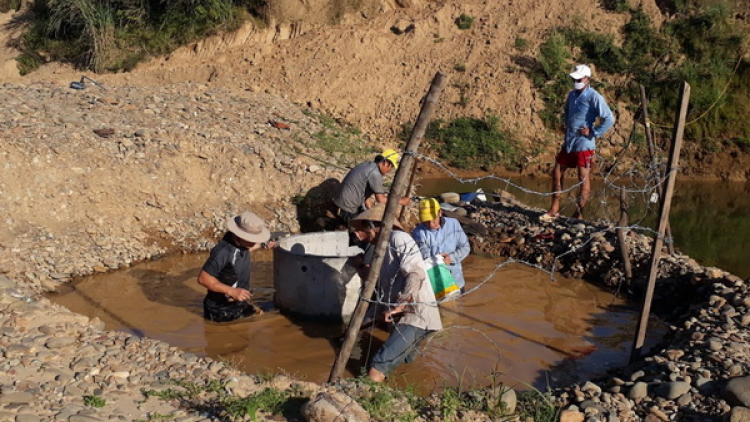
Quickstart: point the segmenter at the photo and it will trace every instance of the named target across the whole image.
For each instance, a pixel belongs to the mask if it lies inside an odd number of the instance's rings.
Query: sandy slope
[[[543,169],[550,163],[559,142],[559,136],[546,130],[538,116],[543,103],[522,70],[531,62],[549,29],[564,25],[578,24],[588,30],[614,33],[627,21],[629,15],[606,12],[596,0],[549,1],[511,0],[450,0],[441,2],[374,0],[366,3],[365,12],[345,15],[336,26],[322,24],[333,12],[322,5],[326,0],[301,1],[285,0],[274,3],[289,17],[305,16],[306,22],[273,24],[262,30],[250,23],[234,33],[211,38],[143,64],[130,74],[98,75],[103,82],[116,85],[156,86],[174,82],[190,81],[275,94],[297,103],[310,106],[354,123],[373,136],[385,138],[385,143],[392,144],[402,123],[414,120],[419,108],[418,103],[436,72],[447,74],[449,83],[440,101],[436,117],[478,116],[494,113],[523,142],[545,151],[538,157],[528,159],[529,171]],[[617,123],[606,139],[600,141],[600,153],[606,157],[615,154],[632,129],[632,117],[622,104],[611,104],[619,113]],[[20,78],[7,70],[0,74],[0,81],[51,80],[66,84],[80,77],[80,73],[58,65],[49,65],[26,78]],[[638,1],[657,24],[665,20],[653,0]],[[459,30],[453,21],[462,14],[473,16],[476,22],[469,30]],[[514,47],[518,36],[528,40],[530,48],[522,54]],[[412,25],[414,29],[397,35],[392,28],[407,29]],[[624,83],[601,75],[613,84]],[[734,178],[748,177],[741,170]],[[455,70],[462,65],[466,71]]]

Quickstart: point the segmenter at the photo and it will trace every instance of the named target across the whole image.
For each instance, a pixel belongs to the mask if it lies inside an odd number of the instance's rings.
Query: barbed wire
[[[618,230],[640,233],[663,240],[664,244],[674,244],[674,238],[663,235],[643,223],[650,216],[655,215],[654,205],[658,203],[667,179],[680,171],[678,167],[667,168],[667,164],[657,156],[650,159],[647,165],[632,166],[621,170],[623,157],[633,153],[632,133],[630,139],[616,155],[615,160],[608,160],[596,153],[595,158],[605,165],[599,166],[604,170],[601,187],[592,192],[590,203],[596,207],[594,216],[604,214],[603,227],[596,229],[595,223],[590,223],[593,231],[582,231],[583,235],[566,244],[560,242],[569,249],[553,256],[550,264],[546,265],[522,259],[508,258],[497,264],[475,285],[459,294],[433,301],[414,301],[403,303],[388,300],[382,292],[371,298],[359,297],[377,311],[381,306],[385,309],[401,306],[425,306],[438,307],[478,292],[497,277],[499,272],[509,265],[523,265],[547,275],[552,283],[556,280],[556,271],[561,263],[566,257],[577,254],[589,247],[598,239],[604,239],[607,234],[616,234]],[[462,184],[478,185],[483,182],[490,182],[504,185],[504,192],[516,191],[543,198],[555,195],[565,195],[583,186],[585,180],[581,180],[569,187],[558,191],[548,191],[542,192],[528,188],[508,178],[492,174],[466,178],[460,176],[439,160],[421,153],[402,151],[402,154],[410,154],[416,159],[430,164],[449,178]],[[619,197],[623,194],[630,197],[638,197],[643,204],[642,212],[625,225],[611,223],[619,219],[620,208]],[[444,332],[452,332],[460,330],[470,330],[483,336],[499,353],[502,349],[488,334],[474,327],[462,325],[444,327]],[[413,243],[414,250],[391,250],[390,253],[420,253],[416,243]],[[489,198],[507,198],[502,193],[482,192]],[[388,284],[392,287],[395,279],[377,281],[382,286]],[[568,200],[577,208],[576,195],[568,195]],[[434,336],[429,336],[422,349],[430,347]],[[622,284],[620,280],[613,300],[619,296]],[[367,351],[368,358],[372,352],[372,336]],[[399,335],[398,324],[390,335]],[[539,226],[539,233],[549,229],[544,226]],[[613,198],[617,198],[616,204],[611,202]],[[486,204],[474,204],[479,208]],[[656,153],[663,154],[660,148]],[[568,205],[562,204],[561,209]],[[530,224],[536,223],[531,219]],[[376,329],[371,325],[370,330]],[[633,131],[637,130],[634,124]]]

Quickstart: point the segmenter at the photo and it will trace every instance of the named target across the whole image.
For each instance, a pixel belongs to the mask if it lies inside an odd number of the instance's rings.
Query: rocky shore
[[[313,201],[330,179],[341,179],[353,157],[333,154],[316,143],[324,125],[307,111],[275,97],[252,91],[232,92],[194,84],[171,85],[155,93],[144,88],[88,86],[84,91],[47,84],[0,86],[5,105],[0,111],[3,164],[0,188],[4,201],[0,242],[0,421],[175,420],[179,421],[228,420],[230,416],[216,406],[216,397],[244,397],[272,385],[313,399],[292,419],[327,420],[346,414],[346,420],[366,420],[368,416],[344,392],[354,395],[357,389],[348,384],[321,387],[281,377],[266,381],[241,373],[223,363],[185,353],[162,342],[104,330],[103,324],[49,303],[39,294],[77,276],[109,271],[170,252],[206,250],[223,231],[226,217],[248,208],[269,220],[273,230],[298,231],[304,203]],[[564,421],[708,421],[726,418],[734,422],[750,421],[750,282],[715,268],[706,268],[679,254],[662,260],[653,310],[671,324],[669,333],[654,354],[605,378],[553,391]],[[470,237],[475,251],[511,257],[560,271],[564,275],[606,284],[639,299],[647,273],[650,242],[645,236],[631,231],[628,237],[635,277],[625,280],[612,225],[566,220],[539,222],[539,210],[529,210],[507,196],[497,203],[466,206]],[[198,387],[202,391],[188,402],[182,396],[141,392],[188,391]],[[455,414],[456,420],[489,420],[488,416],[475,413]],[[421,415],[422,419],[441,419],[435,415]],[[260,415],[270,421],[280,416]],[[191,384],[174,385],[187,378]]]

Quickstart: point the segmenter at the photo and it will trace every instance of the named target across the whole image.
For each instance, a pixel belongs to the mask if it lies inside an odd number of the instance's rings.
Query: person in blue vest
[[[590,86],[591,77],[592,73],[590,67],[584,64],[578,64],[569,75],[573,80],[573,89],[569,92],[564,109],[565,133],[563,145],[556,158],[556,162],[552,172],[552,201],[550,209],[542,216],[542,220],[550,220],[559,217],[561,191],[564,186],[564,172],[571,167],[577,169],[578,179],[581,184],[576,210],[572,216],[574,218],[582,218],[584,208],[590,196],[591,187],[590,182],[591,170],[594,164],[594,157],[596,146],[596,139],[604,135],[615,124],[615,118],[604,97]]]
[[[227,231],[220,242],[211,250],[210,255],[199,273],[197,280],[199,284],[208,290],[204,300],[204,319],[216,322],[226,322],[249,316],[255,312],[255,308],[247,302],[252,296],[250,289],[250,252],[265,247],[274,247],[276,242],[268,242],[270,238],[270,233],[262,219],[252,212],[244,212],[243,214],[232,217],[227,221]]]
[[[466,235],[458,220],[444,216],[438,201],[432,197],[419,201],[419,216],[420,222],[413,231],[412,235],[420,249],[422,257],[426,260],[437,255],[441,255],[456,283],[460,289],[461,293],[465,293],[465,282],[461,262],[470,254],[470,245]]]

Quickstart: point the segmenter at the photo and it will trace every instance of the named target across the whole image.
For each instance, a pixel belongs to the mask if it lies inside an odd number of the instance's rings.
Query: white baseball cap
[[[580,65],[576,65],[572,73],[569,74],[570,77],[574,79],[581,79],[585,77],[591,77],[591,71],[590,67],[584,64],[578,64]]]

